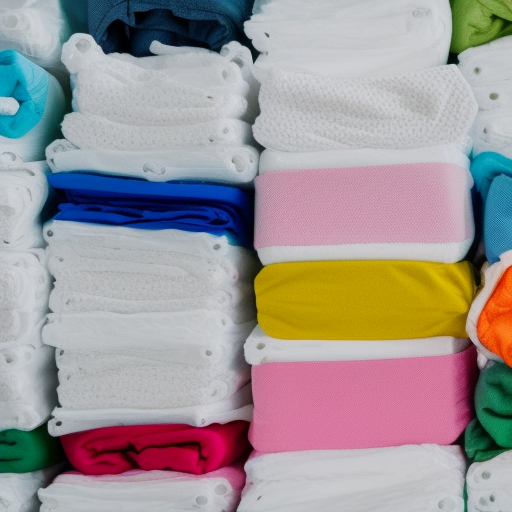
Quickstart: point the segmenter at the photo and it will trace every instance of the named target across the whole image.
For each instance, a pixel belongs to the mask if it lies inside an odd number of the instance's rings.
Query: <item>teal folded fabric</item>
[[[451,52],[458,54],[471,47],[479,46],[499,38],[512,34],[512,2],[509,0],[451,0],[453,26],[451,48]]]
[[[465,450],[471,462],[479,462],[491,459],[503,452],[512,449],[512,368],[503,363],[492,361],[482,370],[476,388],[475,395],[476,419],[471,422],[465,433]]]
[[[0,108],[0,136],[16,139],[24,136],[41,121],[45,111],[49,87],[49,77],[47,72],[14,50],[0,51],[0,99],[13,98],[19,105],[19,109],[13,115],[7,114]]]

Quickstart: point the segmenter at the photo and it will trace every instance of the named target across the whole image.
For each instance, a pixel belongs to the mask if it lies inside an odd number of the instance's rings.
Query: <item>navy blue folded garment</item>
[[[127,226],[142,229],[176,229],[195,232],[205,232],[218,236],[227,235],[232,244],[253,247],[254,198],[252,193],[232,186],[194,182],[178,182],[160,183],[148,182],[140,180],[75,173],[60,173],[47,176],[52,188],[64,191],[68,202],[59,205],[59,213],[53,218],[61,220]]]
[[[243,31],[243,23],[250,17],[254,0],[88,0],[88,12],[89,32],[103,49],[105,53],[118,52],[127,52],[139,57],[150,55],[149,46],[153,40],[169,45],[178,46],[191,46],[207,48],[218,52],[223,45],[236,39],[249,47],[249,42]]]
[[[475,188],[481,197],[483,206],[483,235],[487,259],[490,264],[497,262],[503,253],[512,249],[512,160],[492,151],[479,154],[472,163],[471,170],[475,183]]]

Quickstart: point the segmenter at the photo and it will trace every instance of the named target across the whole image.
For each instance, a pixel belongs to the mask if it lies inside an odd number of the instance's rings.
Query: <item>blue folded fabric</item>
[[[194,182],[153,183],[135,179],[117,178],[76,173],[61,173],[47,176],[52,188],[64,191],[68,202],[59,205],[59,212],[54,219],[61,220],[127,226],[142,229],[176,229],[195,232],[205,232],[218,236],[227,235],[233,245],[253,246],[254,201],[253,194],[232,186]]]
[[[45,70],[33,63],[15,50],[0,51],[0,97],[13,98],[20,104],[19,110],[13,115],[0,114],[0,136],[16,139],[24,136],[41,121],[44,114],[49,88],[49,79],[48,74]]]
[[[105,53],[118,52],[127,52],[139,57],[150,55],[149,46],[155,40],[168,45],[201,47],[219,51],[224,44],[237,40],[248,46],[249,42],[243,31],[243,23],[250,17],[254,0],[88,0],[88,10],[89,32],[103,49]]]
[[[485,152],[477,156],[472,163],[471,170],[475,183],[475,188],[481,197],[483,206],[483,235],[487,259],[490,264],[499,261],[501,254],[512,249],[512,160],[493,152]]]

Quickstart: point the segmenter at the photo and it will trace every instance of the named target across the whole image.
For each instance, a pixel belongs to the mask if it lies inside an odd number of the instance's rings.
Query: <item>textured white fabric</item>
[[[468,348],[471,343],[468,338],[438,337],[405,340],[345,341],[282,340],[270,337],[257,325],[244,345],[245,360],[251,365],[279,362],[334,361],[350,361],[392,359],[441,356],[456,354]]]
[[[473,151],[473,157],[481,153],[488,151],[497,152],[508,158],[512,158],[512,107],[488,111],[480,111],[477,116],[471,131],[471,136],[474,142]]]
[[[512,47],[512,36],[507,36],[477,47],[470,48],[459,54],[459,68],[466,79],[471,86],[481,110],[490,110],[512,106],[512,64],[509,58]]]
[[[185,364],[175,361],[173,351],[156,350],[151,347],[144,350],[96,351],[77,351],[57,349],[56,357],[59,374],[58,396],[60,405],[69,410],[104,409],[163,409],[187,407],[212,404],[227,399],[250,381],[250,369],[243,357],[243,343],[241,339],[222,360],[211,364]]]
[[[183,124],[175,126],[140,126],[117,123],[99,116],[74,112],[66,115],[62,123],[62,132],[66,139],[80,149],[94,149],[140,151],[159,150],[181,148],[197,145],[204,146],[218,145],[233,146],[249,144],[255,144],[252,136],[251,125],[243,121],[232,119],[217,119],[210,121],[192,124]]]
[[[79,313],[49,314],[42,333],[44,343],[64,350],[87,351],[127,351],[151,349],[161,351],[172,351],[174,363],[208,365],[219,362],[226,358],[240,341],[246,339],[257,323],[253,320],[236,325],[228,315],[213,310],[196,310],[180,312],[120,314],[98,311]]]
[[[61,86],[54,76],[49,75],[49,84],[44,113],[38,124],[22,137],[16,139],[0,136],[0,153],[11,153],[17,156],[26,162],[33,162],[45,160],[45,148],[54,140],[60,136],[60,129],[59,125],[62,120],[67,108],[65,96]]]
[[[479,352],[484,355],[487,359],[504,362],[502,358],[492,352],[482,345],[478,336],[478,321],[480,316],[495,288],[499,283],[503,275],[512,265],[512,250],[508,250],[500,255],[500,260],[491,265],[486,262],[482,268],[483,276],[482,281],[484,285],[479,292],[472,304],[467,317],[466,330],[471,340],[476,346]]]
[[[438,512],[442,511],[463,512],[464,506],[462,495],[466,464],[461,448],[457,446],[417,445],[408,445],[398,447],[352,450],[310,451],[260,455],[250,458],[245,467],[248,479],[238,511],[243,512],[271,511],[290,512],[310,512],[314,510],[349,510],[353,512]]]
[[[118,409],[86,410],[82,411],[59,408],[54,409],[48,424],[49,433],[53,436],[60,436],[70,433],[111,426],[161,424],[186,424],[199,427],[216,423],[223,424],[238,420],[251,421],[253,409],[251,387],[249,383],[227,399],[212,404],[171,409]]]
[[[251,19],[244,24],[245,31],[257,50],[263,52],[255,63],[255,74],[263,82],[269,69],[276,68],[300,70],[331,77],[354,77],[393,74],[446,64],[451,38],[451,11],[448,0],[398,0],[390,4],[375,0],[352,0],[341,2],[329,0],[319,0],[312,2],[293,0],[274,0],[255,3]]]
[[[365,148],[402,149],[449,144],[457,145],[461,149],[467,147],[468,132],[477,112],[477,105],[470,87],[454,64],[389,77],[350,79],[324,78],[300,72],[280,70],[272,70],[267,80],[261,85],[260,100],[261,115],[257,118],[253,129],[255,139],[266,148],[283,151],[314,151]]]
[[[11,153],[3,153],[0,157],[0,243],[3,248],[19,251],[43,246],[42,229],[40,214],[48,197],[48,185],[46,176],[48,168],[45,162],[26,163]]]
[[[473,463],[469,469],[466,477],[468,497],[468,512],[512,512],[512,451],[507,451],[485,462]]]
[[[156,182],[165,182],[173,180],[196,180],[203,179],[241,184],[252,182],[258,172],[259,153],[255,148],[247,145],[239,146],[195,146],[179,149],[172,149],[165,151],[124,151],[79,149],[66,140],[62,139],[53,142],[46,150],[47,160],[52,172],[91,170],[115,176],[134,177]]]
[[[309,169],[318,169],[358,167],[385,165],[439,162],[451,163],[470,170],[470,162],[467,156],[472,148],[469,148],[466,154],[453,145],[441,145],[439,146],[397,150],[393,149],[353,149],[307,152],[292,152],[276,151],[268,149],[262,152],[260,159],[259,174],[274,171]]]
[[[50,275],[47,270],[43,250],[33,249],[28,252],[20,253],[8,251],[0,251],[0,348],[8,348],[23,344],[28,344],[35,346],[41,346],[41,328],[48,309],[48,300],[51,283]]]
[[[102,116],[120,123],[154,126],[198,123],[219,118],[235,118],[252,122],[256,113],[257,105],[249,83],[244,78],[238,62],[218,55],[200,64],[196,63],[196,53],[180,53],[179,58],[163,55],[138,59],[117,54],[105,55],[92,36],[85,34],[74,34],[64,46],[62,60],[72,74],[73,104],[74,111]]]
[[[48,488],[40,490],[38,494],[42,503],[41,512],[50,512],[56,510],[64,510],[68,512],[114,512],[120,510],[124,512],[139,512],[143,510],[149,512],[156,512],[165,510],[179,512],[234,512],[240,500],[240,491],[233,486],[226,470],[220,470],[204,475],[193,475],[171,471],[131,471],[118,475],[87,476],[77,472],[60,474]],[[236,480],[243,478],[243,470],[236,465]],[[235,466],[229,468],[231,472],[235,470]]]
[[[50,309],[55,313],[97,311],[120,313],[137,313],[187,311],[198,309],[212,309],[229,314],[237,324],[255,319],[253,281],[260,268],[260,264],[253,252],[242,247],[228,245],[226,237],[175,230],[151,231],[92,224],[51,221],[44,226],[44,236],[48,243],[48,266],[56,281],[50,296]]]
[[[63,464],[59,464],[36,471],[25,473],[0,473],[0,512],[39,512],[40,506],[40,502],[37,495],[37,491],[41,488],[49,485],[55,477],[63,468]]]
[[[37,348],[27,345],[23,345],[18,347],[6,349],[0,349],[0,430],[10,429],[31,430],[44,423],[57,403],[56,389],[57,379],[53,350],[45,346]]]
[[[62,73],[63,67],[60,60],[62,48],[62,43],[70,36],[70,28],[61,7],[59,0],[0,0],[0,50],[15,49],[40,66],[56,74]]]

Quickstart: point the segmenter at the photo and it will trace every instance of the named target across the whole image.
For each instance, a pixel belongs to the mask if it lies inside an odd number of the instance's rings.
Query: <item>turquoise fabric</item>
[[[49,87],[49,77],[47,72],[13,49],[0,52],[0,97],[8,97],[16,99],[21,106],[15,115],[0,115],[0,136],[14,139],[21,138],[37,125],[44,116]]]

